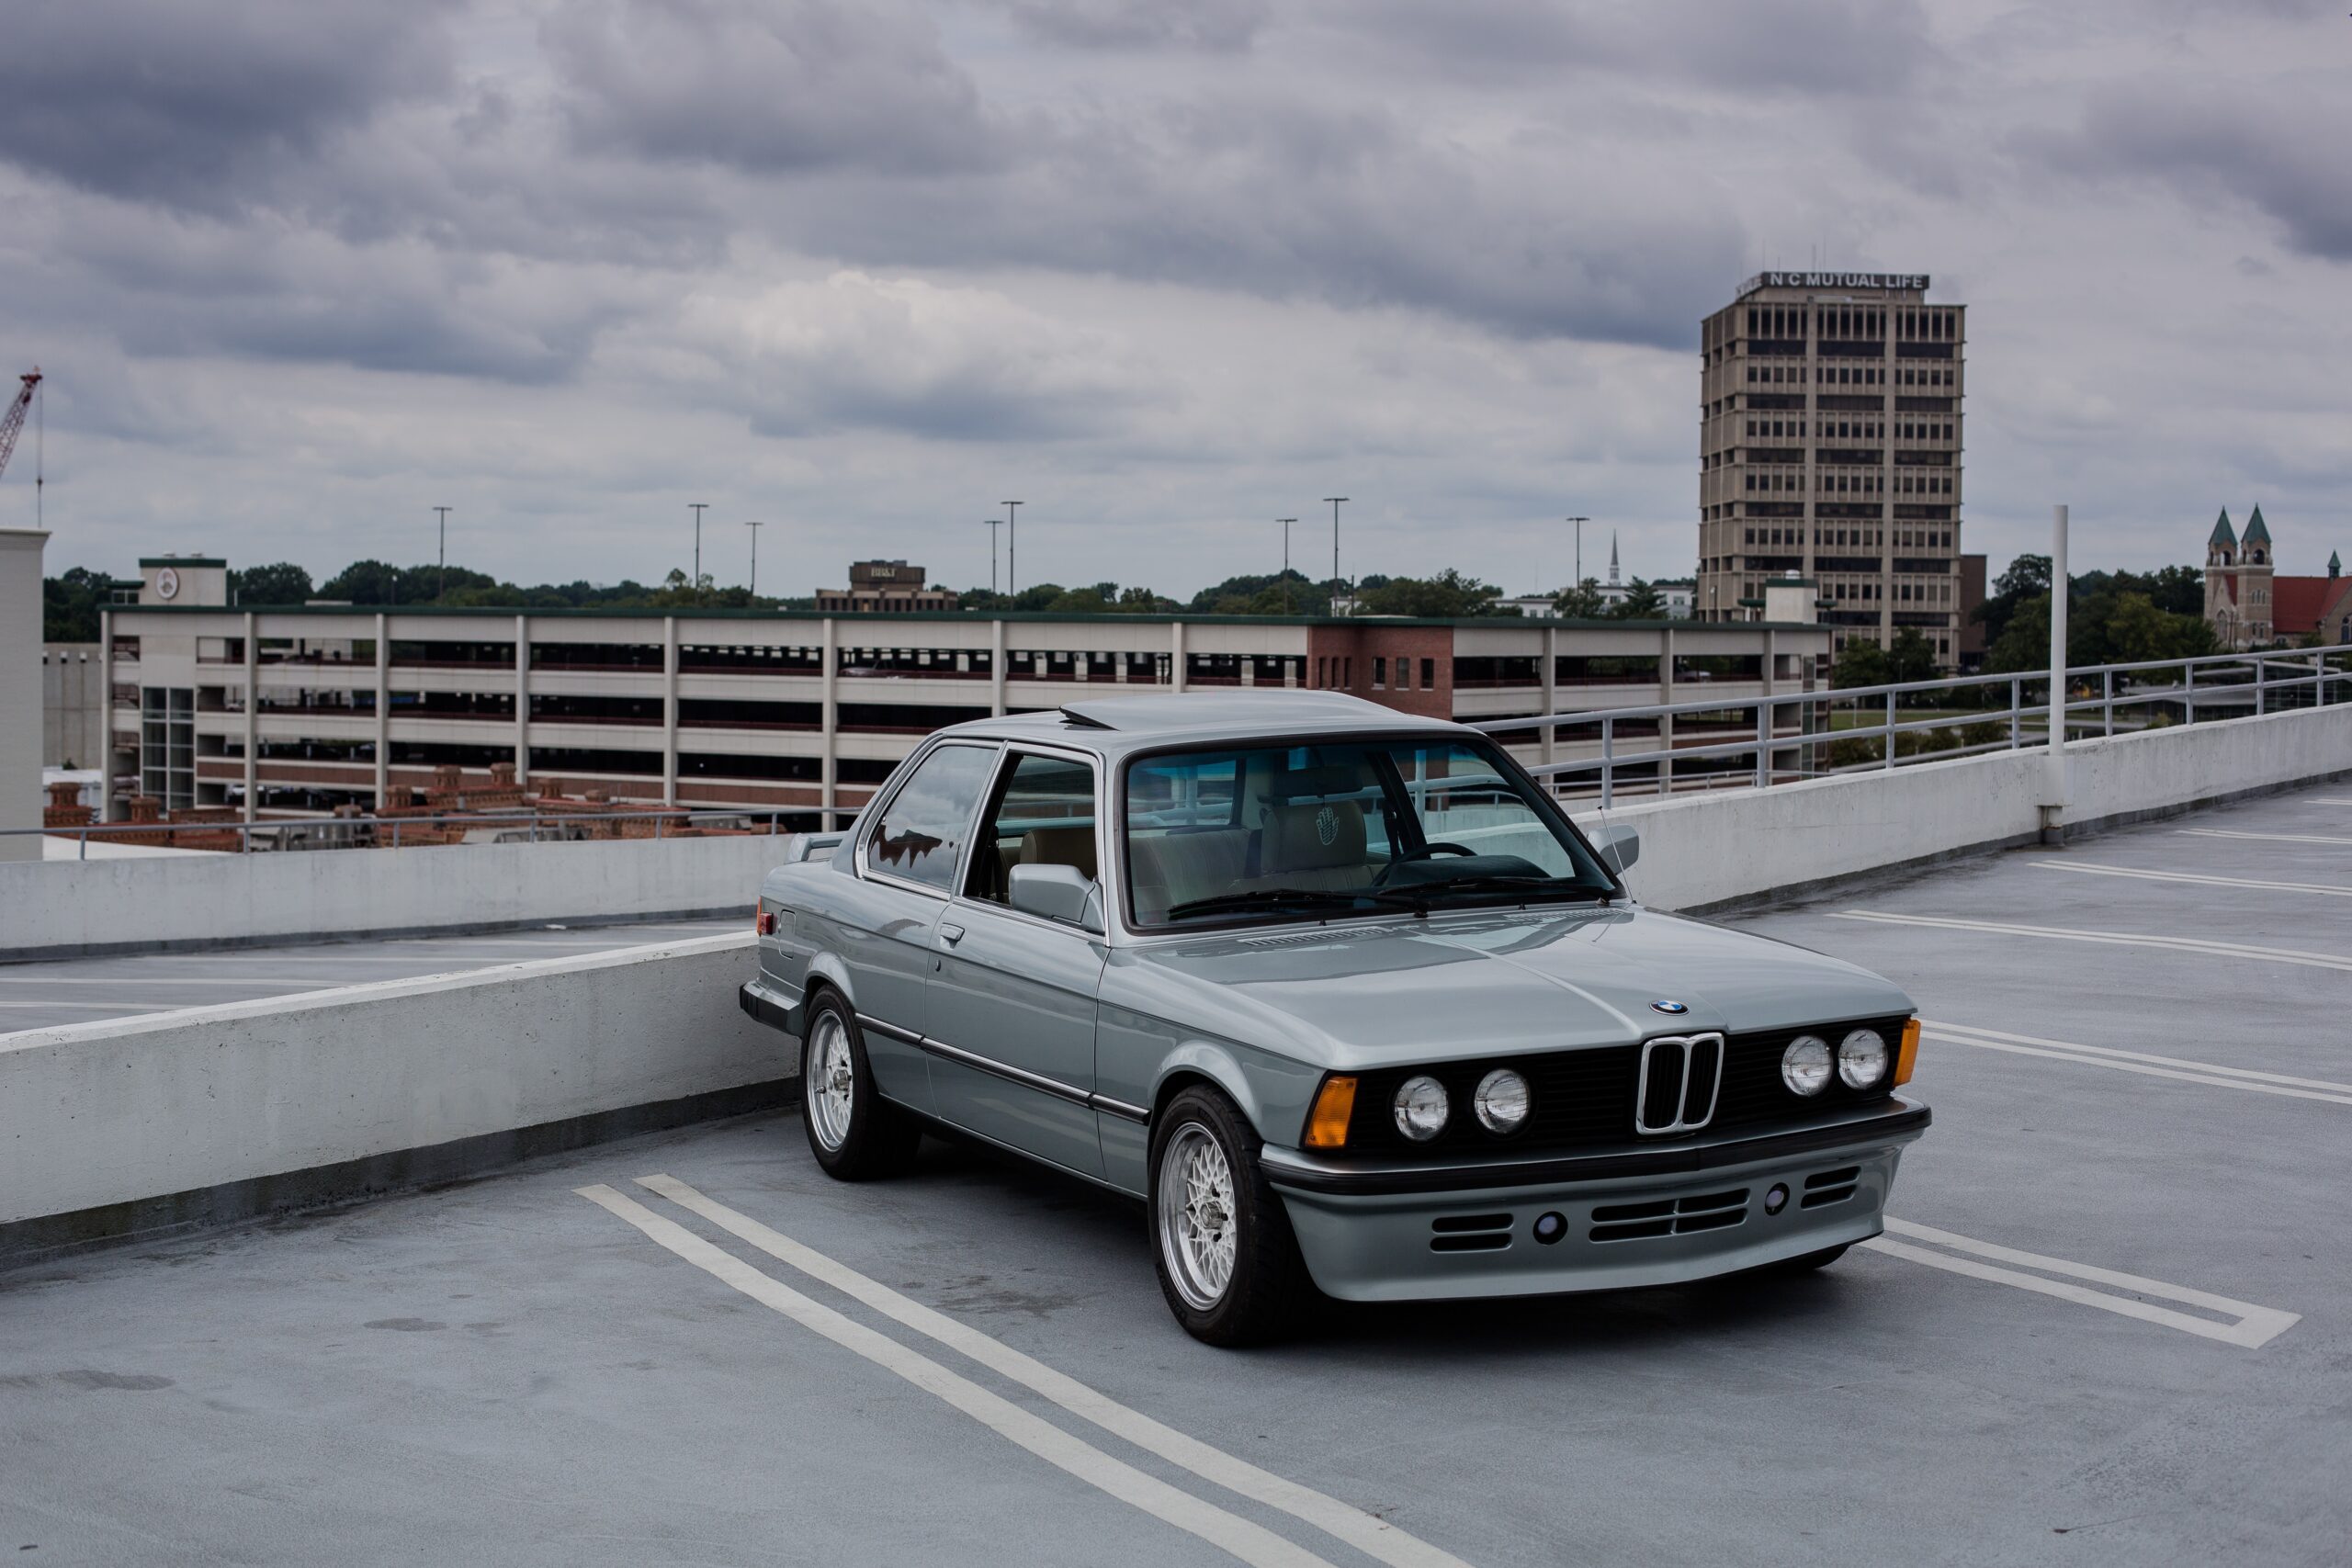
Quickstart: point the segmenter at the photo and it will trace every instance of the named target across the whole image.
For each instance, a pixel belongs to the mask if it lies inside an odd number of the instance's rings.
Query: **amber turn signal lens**
[[[1353,1076],[1335,1076],[1325,1078],[1312,1107],[1305,1140],[1306,1147],[1334,1149],[1345,1146],[1358,1080]]]
[[[1921,1033],[1921,1021],[1916,1015],[1905,1021],[1902,1033],[1893,1084],[1898,1086],[1907,1083],[1912,1077]]]

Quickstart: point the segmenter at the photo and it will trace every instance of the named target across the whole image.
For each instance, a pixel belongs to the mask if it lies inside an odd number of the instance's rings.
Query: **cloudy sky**
[[[805,592],[861,555],[908,556],[957,586],[988,578],[988,516],[1023,498],[1022,580],[1146,581],[1173,592],[1279,562],[1278,516],[1296,515],[1295,559],[1328,571],[1329,494],[1345,494],[1344,570],[1401,573],[1460,565],[1521,592],[1568,580],[1566,513],[1586,513],[1589,570],[1621,529],[1629,572],[1687,575],[1696,548],[1697,321],[1759,265],[1922,271],[1971,310],[1966,539],[1996,558],[2043,545],[2050,502],[2073,504],[2077,562],[2143,567],[2196,557],[2215,508],[2263,503],[2290,571],[2352,541],[2352,22],[2343,6],[2270,0],[2082,0],[2040,5],[1839,0],[16,0],[0,63],[0,370],[46,369],[49,562],[129,570],[138,554],[196,548],[329,570],[357,555],[430,558],[435,503],[453,506],[451,558],[520,579],[654,577],[688,559],[691,501],[709,502],[706,568],[740,581],[748,518],[763,518],[762,587]],[[0,483],[0,525],[32,522],[30,439]]]

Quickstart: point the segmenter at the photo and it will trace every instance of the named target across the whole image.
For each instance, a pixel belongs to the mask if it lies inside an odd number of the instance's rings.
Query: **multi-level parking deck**
[[[1320,1312],[1310,1337],[1247,1356],[1204,1348],[1167,1320],[1133,1208],[1084,1186],[941,1143],[905,1180],[846,1187],[817,1172],[791,1113],[763,1113],[544,1160],[462,1187],[24,1267],[0,1279],[0,1538],[37,1562],[334,1561],[1325,1563],[2336,1562],[2352,1520],[2341,1483],[2352,1292],[2336,1196],[2352,1132],[2352,1068],[2342,1054],[2352,976],[2352,791],[2327,783],[2086,839],[1858,884],[1737,923],[1880,968],[1914,992],[1929,1024],[1917,1082],[1938,1122],[1905,1161],[1887,1235],[1818,1275],[1599,1297]]]

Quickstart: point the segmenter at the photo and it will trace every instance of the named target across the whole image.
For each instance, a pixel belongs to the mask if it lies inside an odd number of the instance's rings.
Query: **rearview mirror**
[[[1640,843],[1638,830],[1632,826],[1606,826],[1589,836],[1589,842],[1608,865],[1621,874],[1638,861]]]
[[[1012,909],[1100,933],[1102,928],[1098,885],[1077,867],[1065,864],[1015,864],[1009,873],[1009,900]]]

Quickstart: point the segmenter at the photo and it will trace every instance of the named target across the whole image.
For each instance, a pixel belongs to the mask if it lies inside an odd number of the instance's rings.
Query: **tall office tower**
[[[1946,669],[1957,663],[1962,612],[1961,540],[1964,306],[1928,303],[1926,275],[1764,272],[1744,283],[1734,301],[1702,321],[1701,517],[1696,616],[1717,621],[1753,618],[1769,579],[1794,577],[1813,582],[1837,648],[1859,637],[1886,645],[1901,628],[1917,628]]]

